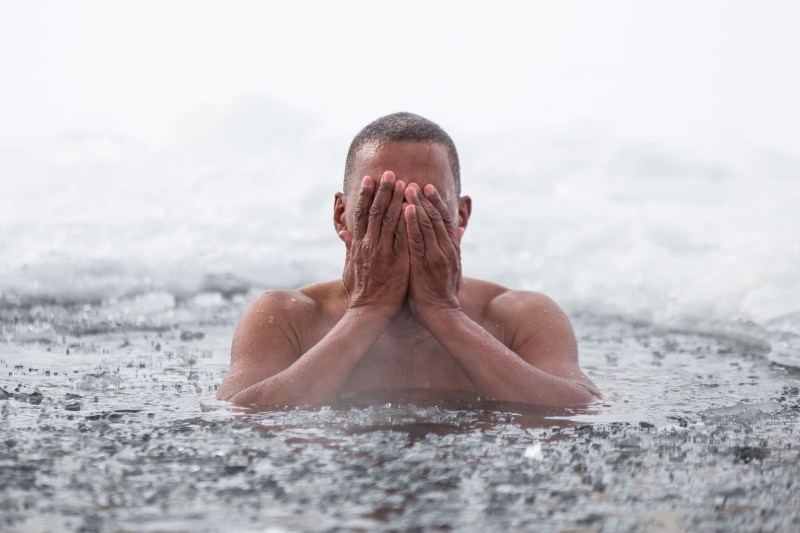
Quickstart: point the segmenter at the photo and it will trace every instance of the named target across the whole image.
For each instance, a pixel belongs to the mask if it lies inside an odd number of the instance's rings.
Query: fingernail
[[[366,187],[369,184],[370,178],[369,176],[365,176],[362,180],[361,184],[362,188]]]
[[[433,185],[429,184],[427,184],[424,189],[424,193],[429,196],[434,194],[436,193],[436,189]]]
[[[395,184],[395,191],[400,192],[401,192],[404,190],[405,186],[404,182],[400,180],[398,180]]]

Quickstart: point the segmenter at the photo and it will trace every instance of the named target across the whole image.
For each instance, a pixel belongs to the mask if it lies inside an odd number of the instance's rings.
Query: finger
[[[427,198],[437,210],[440,214],[448,234],[451,239],[456,239],[456,234],[455,225],[453,221],[452,213],[433,185],[429,184],[425,186],[423,191],[425,198]]]
[[[408,204],[404,210],[404,217],[407,233],[407,240],[409,253],[410,257],[421,258],[425,256],[425,249],[424,238],[419,223],[417,213],[417,207],[413,204]]]
[[[367,230],[367,234],[371,240],[377,243],[380,237],[383,220],[387,207],[392,199],[395,182],[395,176],[393,172],[388,171],[383,173],[376,193],[369,211],[369,218]]]
[[[433,221],[422,204],[422,199],[419,188],[416,184],[411,184],[406,191],[406,198],[410,205],[415,207],[415,219],[423,237],[423,241],[426,249],[433,252],[432,247],[438,247],[438,241],[434,227]]]
[[[404,201],[406,184],[401,180],[397,180],[394,184],[391,200],[387,208],[383,217],[380,241],[389,249],[392,249],[394,240],[396,237],[396,231],[402,216],[402,210]]]
[[[426,195],[419,195],[420,203],[424,209],[430,220],[437,243],[440,249],[445,250],[453,246],[453,237],[448,231],[447,226],[443,218],[441,211],[426,197],[431,187],[435,195],[435,188],[429,184],[425,186]]]
[[[368,220],[368,215],[374,192],[374,182],[373,178],[369,176],[365,176],[362,181],[354,213],[354,229],[352,237],[355,240],[360,240],[366,235]]]
[[[406,202],[402,202],[398,218],[398,223],[395,232],[393,246],[394,244],[393,251],[395,256],[402,258],[407,257],[409,248],[408,243],[409,241],[407,231],[407,227],[405,215],[405,210],[408,205]]]

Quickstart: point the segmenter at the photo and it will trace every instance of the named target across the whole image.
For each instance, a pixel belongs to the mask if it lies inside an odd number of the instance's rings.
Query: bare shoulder
[[[520,290],[513,290],[492,282],[471,278],[465,278],[460,296],[465,300],[476,315],[505,322],[509,320],[513,321],[519,318],[529,320],[534,317],[541,318],[549,317],[553,318],[560,317],[566,319],[566,315],[554,301],[544,294],[532,291]]]
[[[569,317],[552,299],[541,293],[530,291],[508,290],[494,298],[489,304],[489,313],[495,316],[498,321],[503,322],[507,337],[506,344],[526,361],[538,368],[553,375],[579,382],[597,397],[601,396],[600,392],[583,372],[580,366],[577,340]]]
[[[295,291],[302,294],[306,299],[307,303],[312,304],[316,307],[318,311],[323,312],[338,320],[343,313],[346,306],[346,292],[341,279],[312,284]]]
[[[313,293],[302,290],[286,290],[278,289],[263,292],[253,299],[241,317],[234,334],[231,346],[231,363],[229,371],[218,392],[218,398],[228,399],[248,386],[277,373],[288,367],[301,356],[324,315],[323,306]]]
[[[550,374],[579,382],[599,398],[600,393],[580,368],[577,342],[572,325],[566,313],[549,297],[539,292],[520,290],[512,290],[490,282],[470,279],[465,284],[468,296],[464,299],[473,306],[473,311],[487,330],[494,334],[509,348],[531,365]]]
[[[526,360],[540,368],[551,368],[557,366],[576,366],[578,359],[578,348],[571,322],[565,312],[550,298],[542,293],[524,290],[512,290],[492,283],[475,280],[471,282],[482,299],[483,308],[478,314],[484,318],[485,323],[496,326],[502,341]]]
[[[567,315],[554,300],[539,292],[520,290],[509,290],[495,297],[489,305],[489,312],[509,325],[513,329],[515,345],[534,342],[542,346],[558,347],[562,356],[577,357],[577,346],[572,325]]]
[[[278,325],[282,323],[291,322],[298,318],[303,317],[305,313],[318,307],[318,302],[313,298],[299,290],[272,289],[265,291],[254,298],[245,311],[240,320],[240,325],[254,321],[261,325]]]
[[[493,314],[498,314],[507,318],[512,318],[523,314],[529,319],[534,318],[552,320],[568,319],[556,302],[546,295],[535,291],[505,289],[505,291],[496,295],[491,301],[487,302],[487,310]]]
[[[304,340],[310,330],[330,321],[331,302],[335,301],[336,285],[335,281],[311,285],[295,290],[275,289],[266,291],[255,297],[244,313],[237,329],[236,336],[258,337],[262,340],[277,333],[287,336],[293,343],[298,352],[303,353]]]
[[[495,283],[475,278],[463,277],[458,296],[462,306],[468,314],[477,318],[483,318],[489,310],[493,301],[503,294],[509,291],[507,288]]]
[[[336,281],[313,284],[296,290],[278,289],[267,290],[254,298],[246,310],[242,318],[255,316],[259,319],[263,319],[263,313],[270,311],[278,313],[269,315],[273,318],[272,323],[280,317],[283,321],[295,319],[315,319],[317,313],[322,313],[328,308],[331,301],[335,299],[337,287]]]

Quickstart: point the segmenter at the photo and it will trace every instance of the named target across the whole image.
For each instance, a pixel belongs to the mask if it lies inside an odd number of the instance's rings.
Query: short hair
[[[406,141],[439,143],[446,148],[451,171],[453,175],[456,194],[460,195],[461,188],[460,179],[460,167],[456,147],[449,135],[437,124],[421,116],[406,112],[399,112],[376,119],[361,130],[354,138],[348,150],[345,167],[344,184],[344,190],[347,191],[349,176],[354,170],[356,155],[363,146],[370,143],[381,144],[385,143]]]

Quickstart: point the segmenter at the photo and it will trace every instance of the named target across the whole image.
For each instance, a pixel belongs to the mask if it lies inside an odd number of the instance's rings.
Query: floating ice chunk
[[[776,402],[756,402],[754,403],[739,403],[734,405],[715,408],[710,408],[702,412],[701,415],[705,419],[713,421],[723,421],[735,417],[741,420],[754,420],[762,417],[766,414],[770,414],[779,411],[782,406]]]
[[[224,304],[225,302],[223,295],[219,292],[215,291],[209,292],[202,292],[194,296],[191,300],[192,303],[198,307],[205,308],[211,308],[218,307]]]
[[[86,374],[82,378],[79,388],[83,390],[105,390],[109,388],[119,388],[122,382],[122,378],[118,373],[107,370],[102,370]]]
[[[39,323],[35,324],[30,324],[19,326],[9,337],[14,340],[21,343],[30,342],[32,343],[37,342],[54,343],[57,339],[57,334],[52,324],[48,323]]]
[[[176,303],[175,296],[169,292],[157,291],[139,295],[124,303],[123,308],[127,316],[147,316],[175,308]]]
[[[527,459],[535,461],[543,461],[544,457],[542,451],[542,444],[538,442],[526,448],[523,455]]]

